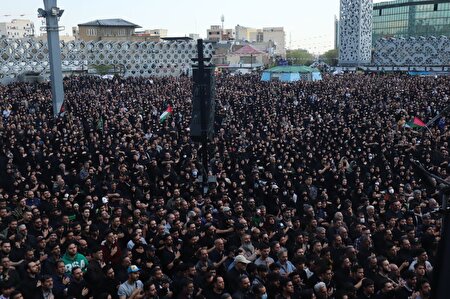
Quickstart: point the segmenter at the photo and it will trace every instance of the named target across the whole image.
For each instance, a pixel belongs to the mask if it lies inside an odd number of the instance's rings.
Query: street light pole
[[[57,6],[56,0],[44,0],[44,5],[45,9],[38,9],[39,17],[46,17],[46,27],[48,44],[50,68],[50,74],[52,95],[53,115],[56,119],[62,111],[64,100],[64,95],[61,60],[61,51],[59,43],[59,32],[58,19],[63,15],[63,10],[60,10]]]

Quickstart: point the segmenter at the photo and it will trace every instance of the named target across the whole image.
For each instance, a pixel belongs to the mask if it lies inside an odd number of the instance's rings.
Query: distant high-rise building
[[[334,26],[334,49],[338,49],[339,47],[339,21],[337,17],[335,15]]]
[[[372,0],[341,0],[340,3],[339,52],[339,64],[343,66],[360,65],[369,64],[371,61],[372,39],[372,16],[373,4]]]
[[[0,25],[0,37],[13,38],[22,38],[34,36],[35,32],[34,31],[34,24],[31,20],[25,19],[14,19],[10,22],[1,22]]]

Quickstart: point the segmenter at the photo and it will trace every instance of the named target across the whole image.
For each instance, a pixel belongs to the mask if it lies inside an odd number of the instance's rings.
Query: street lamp
[[[57,5],[56,0],[44,0],[45,9],[38,9],[38,16],[46,19],[46,26],[49,55],[50,68],[51,84],[53,108],[53,114],[55,118],[59,116],[62,111],[63,113],[64,93],[62,76],[61,55],[61,51],[59,41],[59,31],[58,20],[62,15],[64,11],[58,8]]]

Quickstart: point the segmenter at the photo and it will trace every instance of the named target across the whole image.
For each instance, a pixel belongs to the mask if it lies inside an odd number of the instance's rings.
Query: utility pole
[[[58,8],[57,5],[56,0],[44,0],[44,5],[45,9],[38,9],[39,18],[40,17],[46,18],[46,27],[48,44],[50,68],[50,74],[52,95],[53,115],[56,119],[60,115],[64,101],[64,95],[61,60],[61,52],[59,42],[59,31],[58,20],[62,15],[64,11]]]
[[[202,147],[201,151],[202,161],[202,174],[201,181],[203,189],[203,194],[208,194],[208,182],[214,182],[213,178],[208,178],[209,163],[208,160],[208,139],[212,138],[214,131],[214,115],[215,111],[214,106],[214,85],[212,77],[213,75],[213,67],[209,66],[205,68],[205,61],[210,60],[204,57],[203,48],[203,39],[197,39],[197,49],[198,57],[192,60],[197,62],[197,66],[194,68],[193,75],[193,109],[191,123],[190,127],[191,131],[191,138],[195,141],[200,141]]]
[[[198,75],[201,79],[200,97],[201,101],[201,118],[202,140],[202,154],[203,168],[202,179],[203,191],[205,195],[208,185],[208,170],[209,166],[208,159],[208,151],[207,128],[207,117],[206,112],[208,99],[206,98],[205,91],[207,87],[204,81],[204,76],[205,70],[204,65],[203,44],[203,40],[199,39],[197,42],[198,62]]]

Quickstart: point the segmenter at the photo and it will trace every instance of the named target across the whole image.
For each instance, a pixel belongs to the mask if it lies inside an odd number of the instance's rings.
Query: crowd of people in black
[[[328,298],[425,299],[430,297],[430,285],[442,221],[434,212],[439,206],[437,189],[418,177],[410,159],[420,160],[427,170],[445,179],[449,178],[449,127],[444,114],[426,129],[404,125],[415,116],[427,122],[449,105],[450,79],[446,77],[411,77],[403,75],[378,75],[346,74],[341,76],[327,76],[320,82],[261,82],[257,75],[233,76],[219,75],[217,79],[215,136],[209,144],[209,174],[216,177],[217,183],[210,183],[206,195],[197,180],[202,171],[201,146],[190,139],[191,95],[191,78],[115,78],[108,80],[92,77],[72,77],[65,80],[65,112],[58,118],[52,118],[50,84],[13,84],[0,87],[1,120],[0,125],[0,299],[119,298],[196,298],[251,299]],[[158,117],[170,104],[173,115],[162,123]]]

